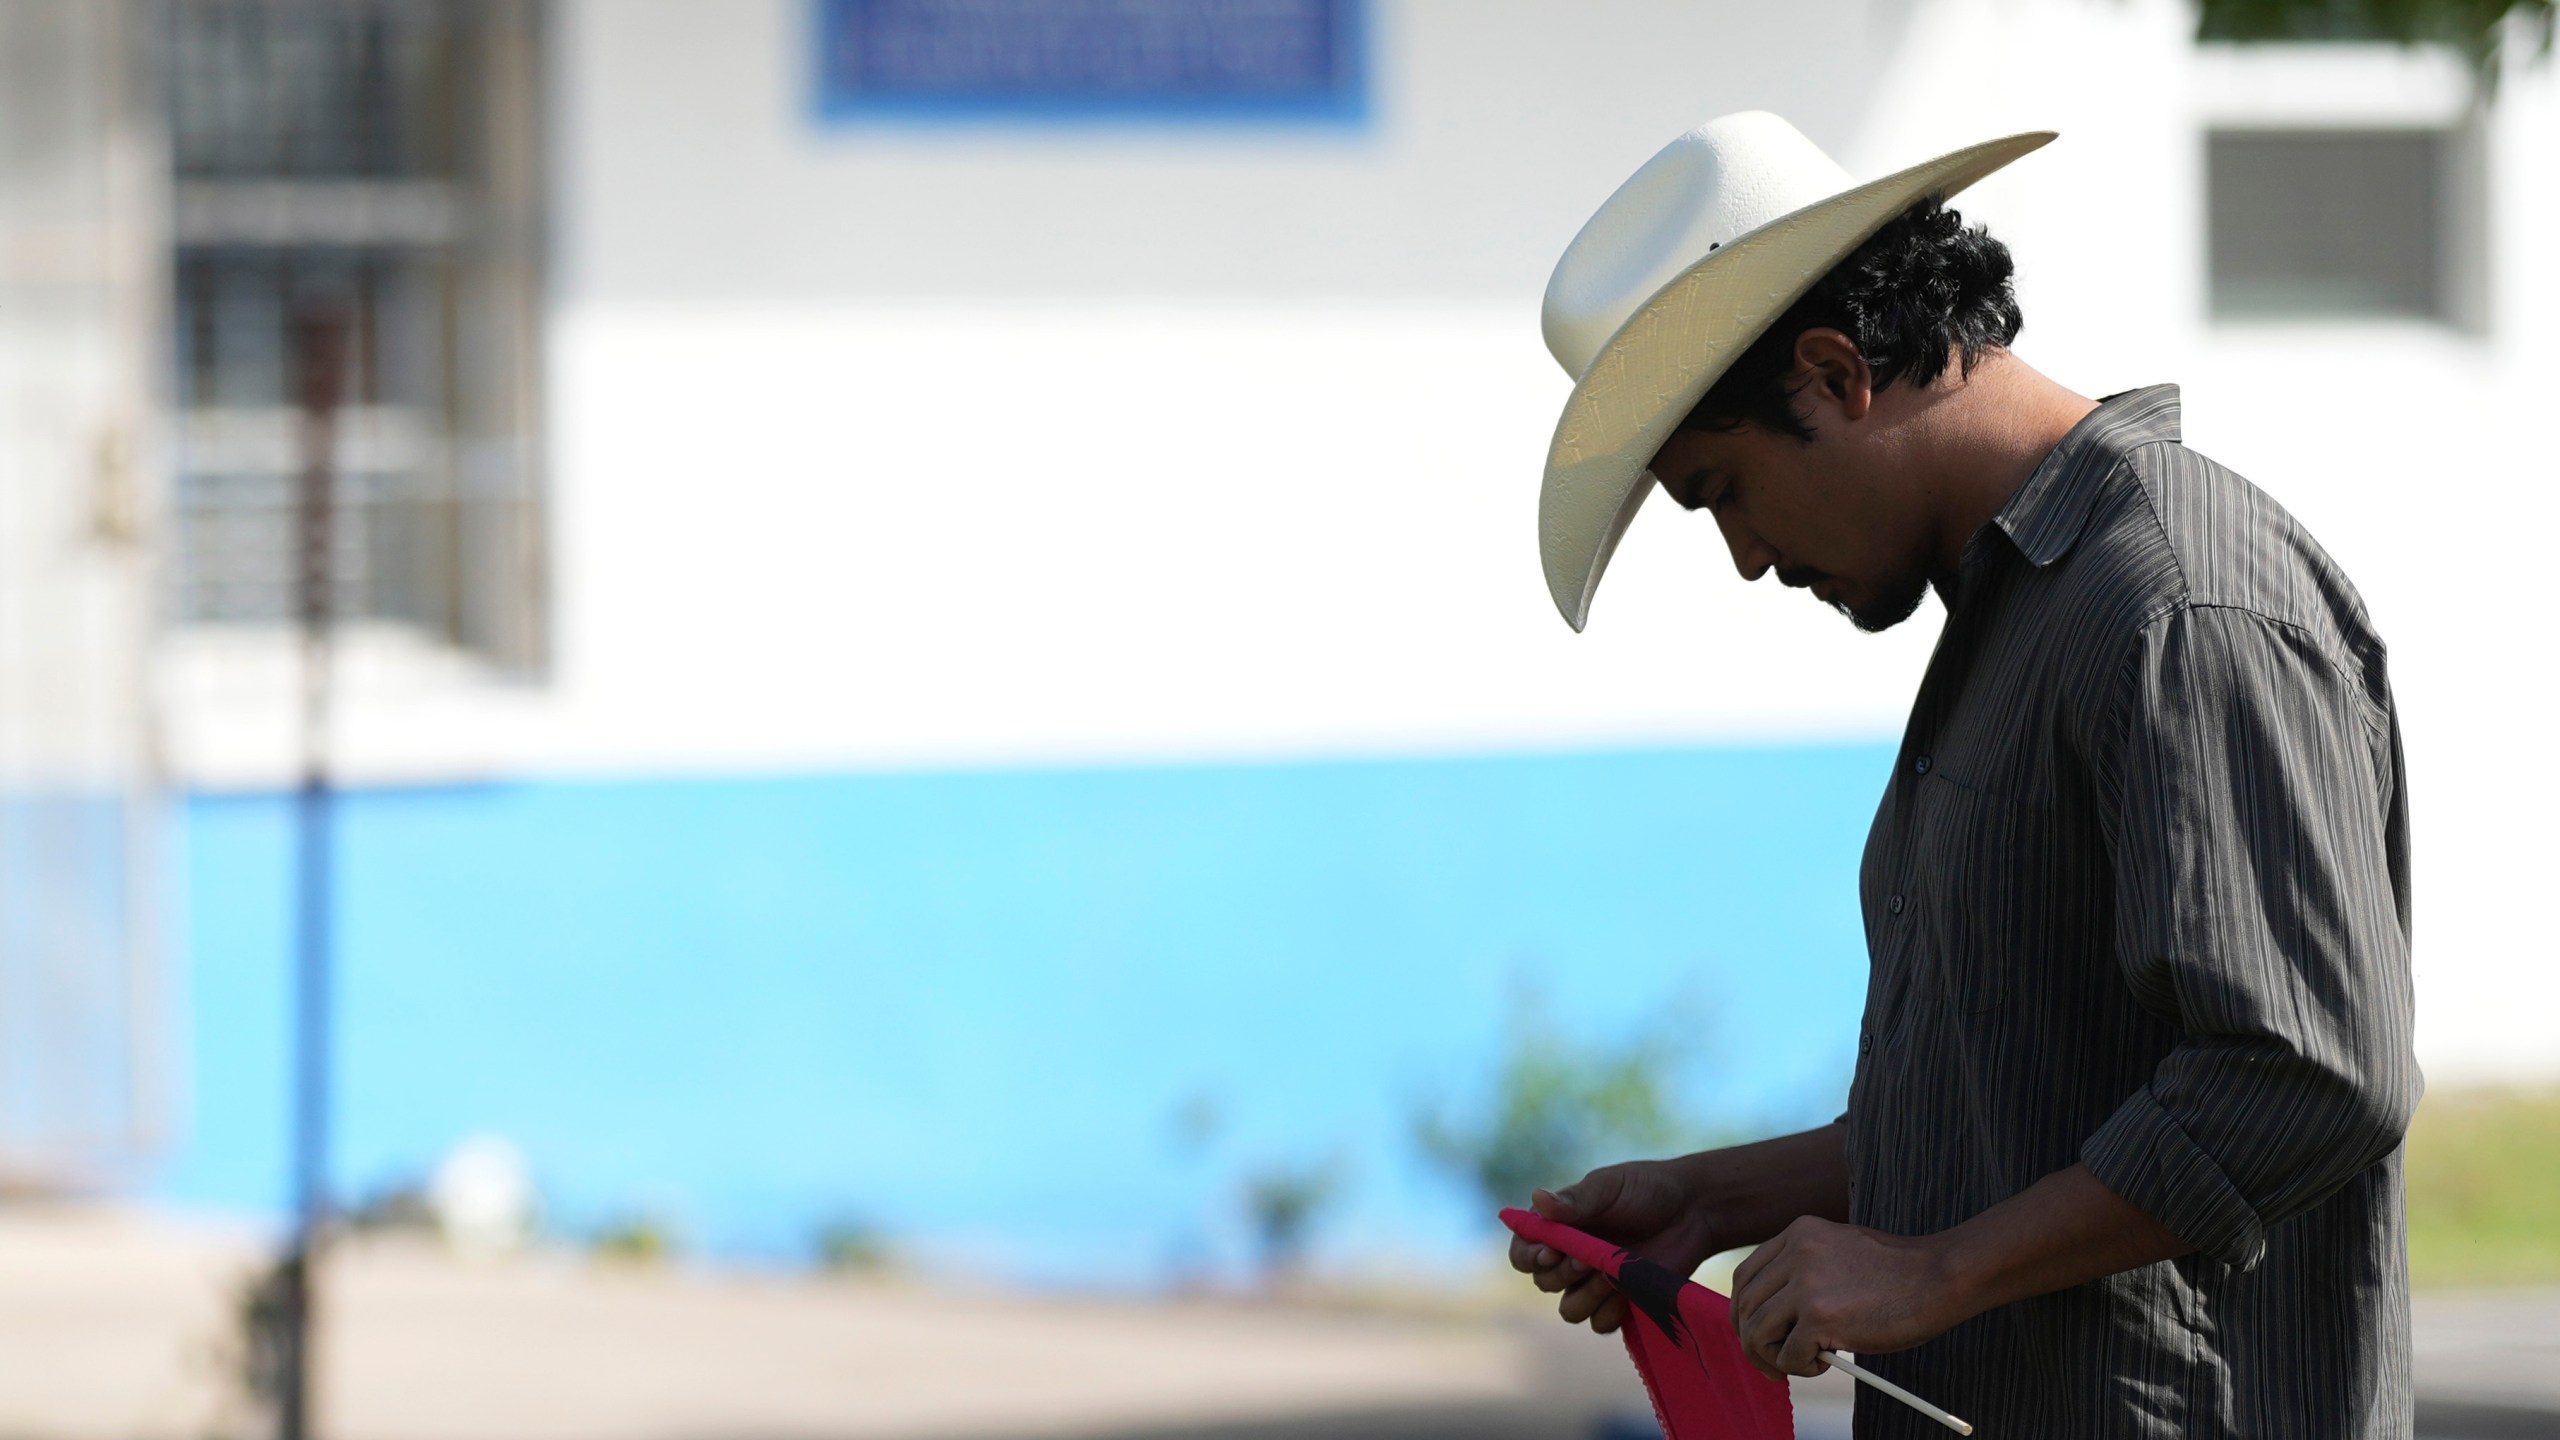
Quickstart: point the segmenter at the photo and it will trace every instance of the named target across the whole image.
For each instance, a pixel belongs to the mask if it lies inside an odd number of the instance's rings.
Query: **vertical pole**
[[[308,1440],[312,1433],[313,1269],[328,1217],[333,803],[329,748],[335,521],[336,422],[346,358],[348,317],[338,305],[319,303],[297,310],[292,321],[300,448],[294,539],[296,605],[301,645],[301,772],[297,795],[293,1142],[294,1224],[283,1266],[278,1422],[281,1440]]]

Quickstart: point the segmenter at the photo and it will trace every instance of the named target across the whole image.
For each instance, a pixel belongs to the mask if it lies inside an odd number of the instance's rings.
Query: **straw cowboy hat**
[[[1545,292],[1542,324],[1546,345],[1576,382],[1550,445],[1540,498],[1539,541],[1546,581],[1557,607],[1576,632],[1584,628],[1592,595],[1620,538],[1654,482],[1646,467],[1680,422],[1739,355],[1812,285],[1884,225],[1925,198],[1950,196],[2054,138],[2053,132],[2030,132],[1978,143],[1861,186],[1787,121],[1767,112],[1743,112],[1710,121],[1670,143],[1611,196],[1567,247]]]

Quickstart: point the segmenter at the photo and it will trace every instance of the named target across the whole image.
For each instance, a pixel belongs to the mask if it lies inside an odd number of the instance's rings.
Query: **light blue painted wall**
[[[1050,771],[534,783],[352,794],[343,815],[339,1180],[353,1194],[421,1173],[464,1134],[501,1132],[530,1154],[555,1221],[572,1232],[634,1210],[667,1214],[706,1252],[794,1257],[830,1216],[865,1214],[919,1250],[1014,1279],[1154,1284],[1179,1257],[1231,1261],[1241,1252],[1239,1177],[1260,1165],[1342,1155],[1349,1181],[1317,1240],[1332,1264],[1448,1265],[1485,1242],[1466,1196],[1414,1155],[1410,1118],[1421,1099],[1482,1093],[1520,977],[1542,983],[1564,1028],[1597,1040],[1626,1034],[1684,998],[1702,1012],[1691,1094],[1711,1122],[1760,1125],[1827,1117],[1844,1089],[1863,981],[1853,870],[1889,748],[1852,746]],[[289,806],[277,796],[196,797],[185,805],[193,1126],[158,1183],[162,1198],[190,1206],[272,1212],[282,1196]],[[1226,1121],[1205,1151],[1176,1142],[1173,1112],[1205,1093]]]

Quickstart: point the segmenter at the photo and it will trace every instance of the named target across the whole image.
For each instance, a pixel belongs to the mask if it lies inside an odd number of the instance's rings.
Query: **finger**
[[[1738,1335],[1745,1353],[1755,1366],[1775,1378],[1781,1373],[1776,1367],[1777,1355],[1795,1326],[1795,1310],[1791,1291],[1782,1290],[1767,1298],[1738,1328]]]
[[[1571,1323],[1581,1323],[1593,1316],[1614,1292],[1614,1287],[1606,1276],[1593,1274],[1565,1290],[1559,1302],[1559,1313]]]
[[[1759,1273],[1785,1251],[1791,1232],[1783,1231],[1778,1235],[1754,1248],[1736,1268],[1732,1282],[1732,1292],[1737,1298]]]
[[[1731,1296],[1737,1327],[1744,1314],[1759,1307],[1769,1296],[1784,1288],[1796,1268],[1787,1260],[1787,1236],[1783,1235],[1758,1247],[1736,1270]]]
[[[1789,1375],[1806,1376],[1817,1375],[1829,1367],[1818,1356],[1823,1347],[1820,1335],[1814,1325],[1800,1318],[1778,1348],[1773,1362],[1776,1369]]]
[[[1609,1334],[1617,1332],[1626,1322],[1629,1314],[1629,1305],[1623,1293],[1613,1293],[1592,1316],[1590,1326],[1596,1334]]]
[[[1508,1252],[1510,1264],[1517,1270],[1530,1273],[1554,1267],[1564,1258],[1560,1253],[1545,1245],[1515,1235],[1511,1241]]]
[[[1579,1324],[1591,1318],[1615,1291],[1607,1277],[1595,1274],[1565,1292],[1559,1303],[1559,1314],[1570,1323]]]
[[[1746,1358],[1759,1372],[1771,1379],[1783,1382],[1787,1379],[1786,1372],[1779,1369],[1770,1360],[1764,1360],[1759,1353],[1746,1351]]]
[[[1593,1273],[1591,1268],[1578,1261],[1566,1260],[1561,1263],[1536,1272],[1533,1276],[1533,1283],[1538,1289],[1547,1293],[1559,1293],[1579,1283]]]
[[[1620,1173],[1616,1167],[1603,1167],[1587,1174],[1579,1181],[1556,1192],[1535,1191],[1532,1197],[1533,1207],[1547,1218],[1589,1229],[1594,1223],[1605,1223],[1610,1209],[1616,1204],[1621,1188]]]

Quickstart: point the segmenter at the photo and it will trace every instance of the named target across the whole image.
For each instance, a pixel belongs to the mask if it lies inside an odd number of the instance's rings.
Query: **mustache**
[[[1810,567],[1779,567],[1774,573],[1781,584],[1793,588],[1809,588],[1831,578],[1829,573]]]

